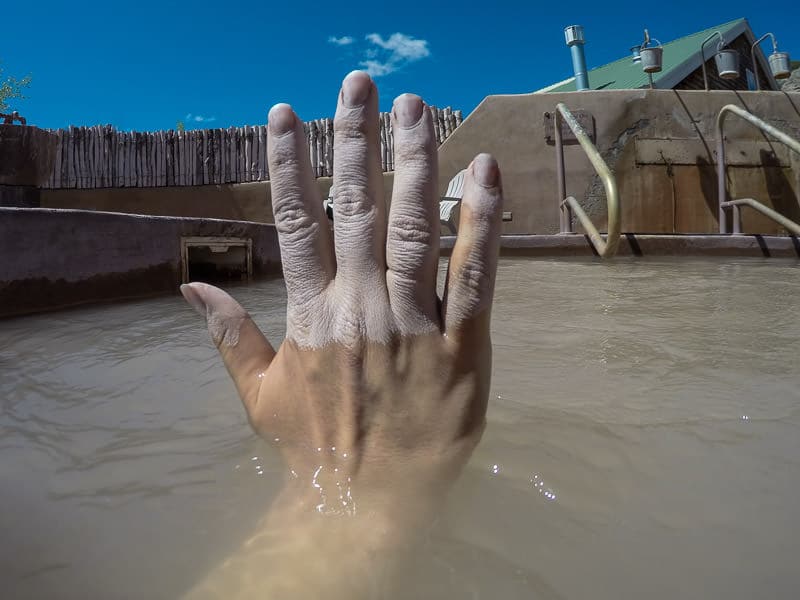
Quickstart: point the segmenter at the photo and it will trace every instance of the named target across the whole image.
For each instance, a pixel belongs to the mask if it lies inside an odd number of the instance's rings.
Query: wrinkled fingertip
[[[503,202],[502,185],[499,169],[497,162],[490,154],[484,153],[476,156],[468,168],[463,197],[461,205],[459,231],[469,223],[477,219],[482,220],[498,221],[501,219]]]
[[[236,300],[223,290],[215,286],[201,282],[193,282],[181,285],[180,290],[187,302],[202,316],[207,317],[213,314],[226,318],[230,317],[239,318],[247,313]]]
[[[341,96],[343,104],[348,108],[355,108],[362,105],[366,101],[369,96],[373,86],[373,80],[367,72],[359,70],[352,71],[343,79],[341,91]]]
[[[180,291],[184,298],[191,307],[195,309],[196,312],[205,318],[207,317],[207,305],[198,290],[200,284],[196,283],[190,283],[180,285]]]
[[[412,127],[418,123],[423,115],[424,107],[424,103],[421,97],[417,95],[409,93],[403,93],[394,100],[392,113],[398,125],[405,128]]]
[[[480,153],[474,159],[471,164],[471,168],[475,182],[484,187],[492,187],[499,186],[500,182],[500,173],[499,166],[495,158],[490,153]]]
[[[297,121],[297,118],[291,106],[286,103],[278,103],[271,108],[268,114],[268,124],[270,132],[276,135],[284,135],[293,129]]]

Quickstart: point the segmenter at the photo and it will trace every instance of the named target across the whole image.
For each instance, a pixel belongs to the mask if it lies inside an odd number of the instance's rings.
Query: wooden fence
[[[53,131],[58,139],[54,172],[44,187],[53,189],[66,188],[151,187],[238,183],[268,180],[266,125],[187,131],[164,131],[143,133],[118,131],[111,126],[75,127]],[[320,119],[305,123],[311,162],[317,177],[333,175],[333,119]],[[442,143],[462,122],[462,111],[430,107],[438,144]],[[389,113],[380,113],[381,164],[384,171],[394,170],[393,135]]]

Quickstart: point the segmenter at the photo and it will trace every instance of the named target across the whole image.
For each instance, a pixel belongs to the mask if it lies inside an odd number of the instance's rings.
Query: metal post
[[[796,140],[782,131],[736,105],[729,104],[722,107],[717,116],[715,129],[717,153],[718,192],[719,206],[719,222],[721,235],[727,233],[727,226],[725,208],[730,206],[732,210],[733,228],[733,234],[741,233],[741,218],[739,205],[727,199],[727,191],[725,171],[725,154],[723,126],[726,116],[730,113],[735,114],[767,134],[775,138],[792,150],[800,155],[800,141]]]
[[[715,36],[719,36],[720,40],[720,46],[724,45],[724,38],[719,31],[715,31],[702,42],[701,47],[702,73],[703,71],[704,88],[707,92],[709,89],[707,75],[706,62],[704,52],[704,48],[705,44],[712,40]]]
[[[566,43],[570,47],[573,65],[573,70],[575,78],[576,89],[580,91],[589,89],[589,84],[585,56],[583,46],[585,43],[583,27],[579,25],[568,26],[564,31]]]
[[[576,43],[570,46],[576,85],[577,91],[589,90],[589,83],[585,56],[583,46],[583,44]]]
[[[718,203],[718,208],[719,230],[720,234],[727,234],[727,216],[724,204],[727,200],[727,191],[725,165],[725,151],[722,128],[722,123],[724,118],[721,112],[716,123],[717,157]]]
[[[621,225],[619,196],[615,177],[586,132],[575,117],[563,103],[559,103],[556,108],[572,132],[589,159],[603,184],[606,194],[608,232],[605,241],[575,197],[570,196],[566,197],[562,204],[567,206],[570,226],[570,232],[574,232],[571,223],[573,213],[584,229],[597,253],[604,258],[612,257],[616,254],[621,236]],[[560,120],[558,125],[560,129]]]
[[[772,209],[751,198],[741,198],[743,199],[732,200],[726,203],[727,206],[748,206],[771,219],[783,227],[794,236],[800,236],[800,224],[794,222]]]
[[[570,207],[564,202],[566,198],[566,183],[563,139],[561,130],[562,120],[560,112],[557,110],[553,113],[554,127],[554,135],[556,155],[558,205],[560,213],[559,212],[560,234],[574,233],[572,226],[572,213]]]

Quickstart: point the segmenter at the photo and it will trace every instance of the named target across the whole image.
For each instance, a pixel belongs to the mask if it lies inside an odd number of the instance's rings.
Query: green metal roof
[[[663,56],[662,71],[653,75],[655,87],[670,88],[700,66],[700,46],[704,39],[716,31],[721,32],[727,44],[748,28],[747,21],[742,18],[683,37],[663,45]],[[648,76],[643,71],[640,63],[634,63],[630,54],[618,60],[588,71],[589,87],[594,90],[633,89],[649,86]],[[574,77],[559,84],[540,90],[544,92],[567,92],[576,90]],[[717,42],[713,41],[706,45],[706,58],[714,54]]]

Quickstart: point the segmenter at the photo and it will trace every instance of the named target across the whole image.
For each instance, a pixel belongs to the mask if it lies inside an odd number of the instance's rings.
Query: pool
[[[534,598],[553,599],[796,598],[800,583],[800,384],[800,262],[793,260],[655,260],[639,258],[612,261],[504,259],[500,264],[493,322],[494,374],[486,434],[451,496],[446,512],[427,536],[404,577],[400,598]],[[280,486],[281,467],[276,451],[251,434],[233,386],[197,315],[177,296],[0,321],[0,580],[6,598],[176,598],[239,547]],[[273,341],[284,331],[285,289],[279,279],[232,290]]]

